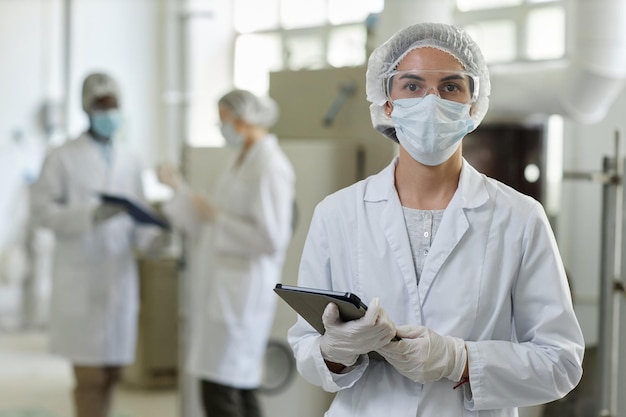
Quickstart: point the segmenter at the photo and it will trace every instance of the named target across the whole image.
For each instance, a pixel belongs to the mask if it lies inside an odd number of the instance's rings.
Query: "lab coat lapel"
[[[483,177],[464,160],[458,188],[445,211],[434,241],[425,263],[419,283],[419,296],[423,303],[427,302],[429,292],[441,269],[446,261],[451,255],[469,228],[469,223],[466,211],[480,206],[486,202],[489,197],[483,182]]]
[[[427,299],[430,288],[437,275],[445,262],[452,253],[468,229],[469,224],[464,211],[462,207],[454,206],[446,209],[440,226],[435,237],[434,242],[428,255],[420,278],[419,287],[419,292],[420,298],[424,304]]]
[[[89,135],[85,133],[78,138],[74,144],[78,151],[71,155],[78,155],[72,162],[73,167],[77,172],[81,172],[81,175],[77,175],[73,179],[76,185],[76,190],[81,190],[78,192],[96,195],[99,192],[110,192],[108,177],[109,168],[105,162],[98,144]]]
[[[421,318],[419,306],[420,305],[417,281],[417,277],[409,240],[400,202],[396,193],[392,193],[383,210],[382,225],[387,241],[395,257],[411,299],[416,310],[416,317]]]
[[[365,200],[371,202],[380,202],[384,204],[381,215],[381,228],[397,263],[413,306],[419,324],[421,321],[421,309],[414,263],[401,205],[394,183],[394,175],[397,159],[392,162],[381,175],[374,178],[371,186],[366,193]]]

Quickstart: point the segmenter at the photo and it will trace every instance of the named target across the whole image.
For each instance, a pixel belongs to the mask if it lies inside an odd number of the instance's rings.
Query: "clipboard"
[[[170,226],[167,221],[149,209],[140,205],[140,204],[122,196],[100,193],[101,202],[102,201],[109,204],[114,204],[122,206],[129,215],[138,223],[155,225],[164,229],[168,230]]]
[[[325,308],[331,302],[336,304],[339,310],[341,319],[347,321],[358,319],[364,316],[367,310],[367,306],[363,303],[357,295],[349,292],[338,292],[334,291],[276,284],[274,291],[316,330],[321,334],[324,334],[325,330],[322,320],[322,316]]]

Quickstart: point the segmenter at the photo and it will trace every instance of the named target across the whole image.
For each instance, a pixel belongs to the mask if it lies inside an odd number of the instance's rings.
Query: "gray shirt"
[[[419,284],[420,277],[424,266],[425,261],[443,216],[444,210],[422,210],[403,207],[403,211],[413,257],[417,279],[417,284]]]

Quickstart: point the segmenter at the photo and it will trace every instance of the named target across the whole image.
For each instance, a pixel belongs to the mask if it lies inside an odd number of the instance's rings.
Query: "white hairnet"
[[[423,47],[429,47],[436,48],[450,54],[460,62],[466,71],[479,78],[479,88],[478,97],[473,106],[472,119],[476,128],[481,123],[487,111],[490,91],[490,82],[488,68],[483,56],[477,44],[463,31],[459,27],[438,23],[419,23],[408,27],[397,32],[388,40],[373,51],[369,58],[366,76],[366,91],[367,99],[370,103],[370,113],[373,126],[387,137],[397,141],[395,130],[392,120],[385,113],[383,107],[388,100],[385,91],[385,78],[394,71],[402,59],[412,50]]]
[[[92,105],[99,97],[112,96],[119,100],[120,93],[119,85],[112,77],[107,74],[101,73],[92,73],[86,77],[83,83],[82,94],[82,106],[85,111],[89,113]]]
[[[236,118],[239,118],[252,125],[258,126],[269,129],[277,121],[279,114],[279,109],[277,104],[271,97],[259,97],[248,91],[244,90],[233,90],[225,95],[218,101],[218,105],[226,107],[231,111]]]

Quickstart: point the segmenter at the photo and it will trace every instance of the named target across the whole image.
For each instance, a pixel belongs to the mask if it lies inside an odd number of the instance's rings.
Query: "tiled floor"
[[[44,332],[6,332],[0,332],[0,417],[69,417],[73,416],[70,398],[72,380],[69,364],[64,360],[47,354],[47,340]],[[132,389],[121,387],[115,394],[113,417],[175,417],[180,416],[177,391],[172,389],[151,391]]]

